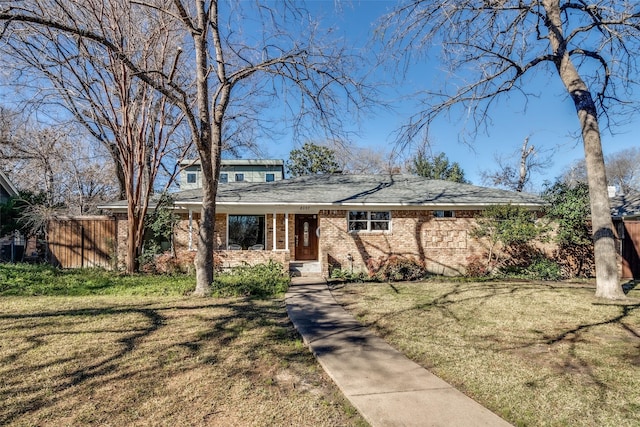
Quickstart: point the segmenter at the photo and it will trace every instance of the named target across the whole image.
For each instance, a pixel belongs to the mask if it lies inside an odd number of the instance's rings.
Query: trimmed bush
[[[528,277],[543,280],[548,280],[552,281],[562,279],[562,268],[558,263],[548,258],[542,257],[538,257],[526,268],[525,272]]]
[[[407,258],[395,255],[387,257],[382,257],[377,260],[371,259],[368,262],[369,275],[372,279],[380,281],[409,281],[422,279],[430,275],[426,268],[425,264],[421,261],[414,258]]]
[[[227,272],[222,272],[216,275],[212,288],[213,295],[221,297],[238,296],[268,297],[280,295],[287,291],[290,282],[290,278],[288,272],[284,270],[281,264],[274,262],[271,259],[268,263],[253,265],[255,266],[246,265],[235,267]]]

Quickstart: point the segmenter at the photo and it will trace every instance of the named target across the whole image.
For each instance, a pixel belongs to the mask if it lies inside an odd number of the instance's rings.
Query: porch
[[[319,255],[319,215],[311,213],[271,212],[264,212],[264,209],[227,209],[222,209],[216,214],[215,231],[215,242],[216,248],[214,256],[216,265],[224,269],[242,265],[253,265],[272,261],[280,264],[294,276],[319,275],[323,273]],[[200,222],[200,213],[190,209],[180,214],[181,218],[176,226],[174,236],[174,247],[191,251],[197,250],[197,235]]]

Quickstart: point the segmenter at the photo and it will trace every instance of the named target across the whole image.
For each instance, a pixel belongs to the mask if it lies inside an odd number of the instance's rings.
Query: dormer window
[[[197,174],[194,172],[190,172],[186,174],[187,183],[191,184],[195,184],[197,181]]]
[[[266,183],[267,182],[274,182],[275,180],[275,175],[272,173],[267,173],[265,176]]]
[[[235,176],[235,181],[238,182],[243,182],[244,180],[244,173],[236,173]]]
[[[227,183],[228,181],[228,174],[226,173],[220,173],[219,183]]]

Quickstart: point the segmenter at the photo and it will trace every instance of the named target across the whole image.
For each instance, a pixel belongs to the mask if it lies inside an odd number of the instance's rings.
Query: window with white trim
[[[220,173],[220,177],[219,182],[222,183],[228,183],[228,173]]]
[[[348,216],[348,229],[350,232],[369,231],[390,231],[391,227],[391,215],[390,211],[349,211]]]
[[[196,183],[197,181],[197,174],[194,172],[188,172],[186,175],[187,179],[187,183]]]

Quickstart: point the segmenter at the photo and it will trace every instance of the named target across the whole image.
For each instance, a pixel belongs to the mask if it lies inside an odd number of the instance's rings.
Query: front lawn
[[[371,327],[394,347],[514,424],[524,426],[640,426],[640,287],[630,290],[627,302],[619,303],[595,299],[593,284],[549,282],[499,282],[467,283],[436,280],[416,283],[367,283],[336,286],[333,291],[338,300],[363,323]]]
[[[292,425],[310,426],[365,425],[363,420],[321,369],[289,321],[282,298],[253,299],[247,298],[196,298],[182,296],[193,282],[193,277],[148,276],[120,277],[97,271],[51,271],[47,268],[3,265],[0,271],[0,284],[3,295],[0,300],[0,425],[30,426],[91,425],[241,426]]]

